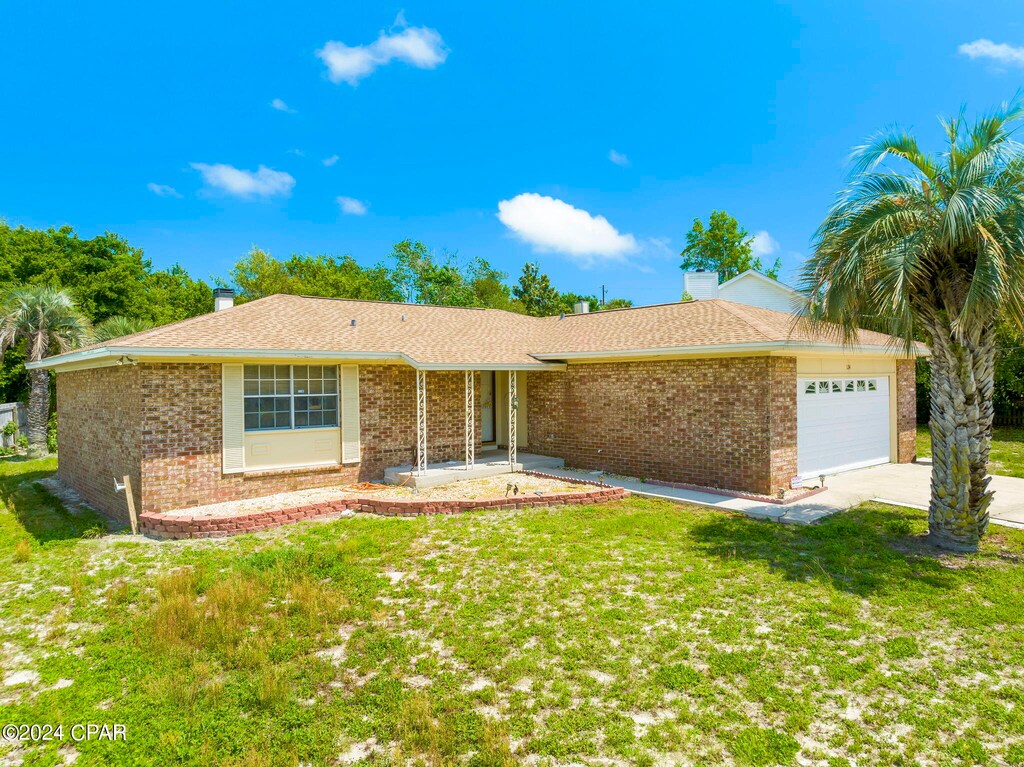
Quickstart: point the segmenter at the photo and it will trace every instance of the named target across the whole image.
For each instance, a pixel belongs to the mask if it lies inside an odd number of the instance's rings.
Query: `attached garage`
[[[890,462],[892,457],[890,384],[888,375],[849,375],[841,377],[823,375],[813,378],[799,377],[797,381],[798,473],[802,480]]]

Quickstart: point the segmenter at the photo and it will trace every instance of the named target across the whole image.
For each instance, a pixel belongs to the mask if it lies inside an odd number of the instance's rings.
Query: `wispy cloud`
[[[270,102],[270,106],[277,111],[294,114],[298,111],[292,108],[280,98],[275,98]]]
[[[199,171],[207,188],[228,195],[243,198],[282,196],[289,196],[296,180],[287,172],[277,171],[262,165],[255,171],[240,169],[228,164],[190,163],[192,168]]]
[[[537,250],[564,253],[586,267],[599,260],[616,261],[637,250],[638,245],[633,235],[620,233],[605,217],[591,214],[561,200],[533,193],[525,193],[498,203],[498,218],[514,234]]]
[[[330,156],[323,159],[322,164],[327,167],[331,167],[337,163],[340,159],[339,155],[335,154]]]
[[[753,257],[761,257],[773,254],[779,249],[779,244],[766,230],[762,230],[755,233],[751,241],[751,249]]]
[[[160,197],[168,197],[181,198],[182,196],[176,189],[168,185],[150,182],[146,185],[148,190]]]
[[[434,69],[446,60],[448,51],[440,34],[434,29],[426,27],[408,27],[405,22],[404,14],[400,13],[391,29],[381,32],[375,41],[367,45],[351,46],[338,41],[328,41],[316,54],[326,65],[328,78],[335,83],[345,82],[354,86],[362,79],[373,73],[376,69],[393,61],[400,61],[422,69]]]
[[[361,216],[366,214],[368,209],[365,203],[357,199],[344,196],[338,196],[337,201],[342,212],[347,215],[352,215]]]
[[[988,39],[982,38],[969,43],[961,44],[958,48],[958,52],[972,59],[988,59],[1007,66],[1024,67],[1024,46],[1014,46],[1004,43],[996,43]]]
[[[619,152],[614,149],[610,149],[608,156],[609,161],[621,167],[627,167],[631,164],[627,155]]]

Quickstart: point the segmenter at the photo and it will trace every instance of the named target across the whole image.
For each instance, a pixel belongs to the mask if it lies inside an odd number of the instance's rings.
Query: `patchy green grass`
[[[1010,476],[1024,478],[1024,428],[1016,427],[995,427],[991,446],[989,470],[991,474]],[[931,455],[931,440],[928,425],[917,425],[917,456],[922,457],[927,457]]]
[[[127,741],[0,745],[0,758],[37,767],[77,757],[75,764],[268,766],[354,764],[497,765],[534,764],[949,765],[1020,763],[1024,750],[1024,532],[995,528],[978,556],[940,557],[920,545],[925,519],[921,513],[871,503],[815,526],[798,528],[641,499],[606,505],[410,519],[352,517],[219,541],[135,542],[117,534],[92,539],[98,519],[72,516],[32,482],[53,470],[53,462],[0,462],[0,677],[18,674],[26,683],[0,686],[0,719],[15,723],[127,725]]]

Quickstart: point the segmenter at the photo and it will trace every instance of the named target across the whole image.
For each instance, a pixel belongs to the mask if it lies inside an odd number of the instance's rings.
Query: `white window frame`
[[[249,394],[244,393],[245,367],[282,367],[278,364],[269,364],[251,363],[243,366],[243,399],[242,403],[243,413],[243,433],[276,432],[296,431],[314,429],[339,429],[341,424],[341,405],[340,394],[341,380],[340,369],[335,365],[311,365],[315,367],[335,369],[335,393],[331,394],[320,393],[312,395],[308,393],[301,395],[295,394],[295,385],[294,364],[288,364],[289,376],[288,381],[289,393],[285,395],[278,394],[266,395],[261,393]],[[250,428],[245,425],[245,404],[247,400],[271,397],[278,398],[288,396],[289,402],[289,425],[285,427],[262,427]],[[336,406],[334,410],[337,422],[333,425],[316,425],[296,426],[295,419],[295,396],[311,397],[334,397]]]

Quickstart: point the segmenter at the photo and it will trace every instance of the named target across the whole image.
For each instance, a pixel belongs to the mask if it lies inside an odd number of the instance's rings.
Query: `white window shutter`
[[[244,472],[244,407],[243,384],[243,364],[222,364],[222,418],[223,440],[223,474]]]
[[[359,400],[359,369],[357,365],[341,365],[339,371],[341,402],[341,436],[342,444],[341,455],[342,463],[357,463],[361,460]]]

